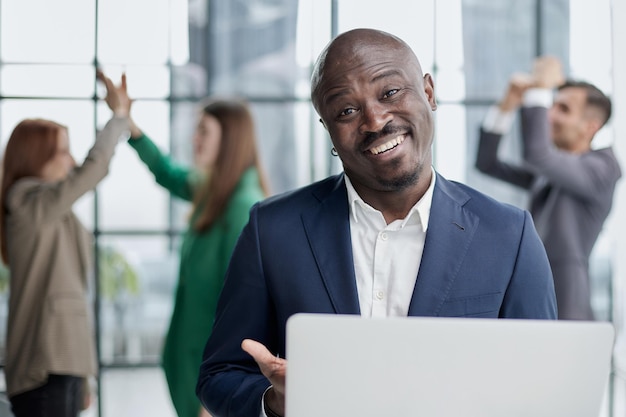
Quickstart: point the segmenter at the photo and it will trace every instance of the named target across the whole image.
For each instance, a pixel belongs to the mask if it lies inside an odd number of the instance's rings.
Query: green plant
[[[9,271],[5,264],[4,263],[0,261],[0,294],[2,294],[6,292],[8,288],[9,280]]]
[[[139,292],[139,279],[135,270],[126,259],[123,255],[111,247],[102,247],[99,251],[99,280],[101,297],[110,300],[114,300],[122,295],[137,295]]]

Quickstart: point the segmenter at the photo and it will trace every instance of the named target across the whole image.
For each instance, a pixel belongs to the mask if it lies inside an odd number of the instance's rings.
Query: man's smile
[[[396,147],[402,143],[405,139],[405,134],[396,137],[378,146],[370,148],[368,151],[372,154],[375,155],[388,151]]]

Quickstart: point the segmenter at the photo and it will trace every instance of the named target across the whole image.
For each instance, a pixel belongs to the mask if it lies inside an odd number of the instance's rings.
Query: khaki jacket
[[[91,234],[86,230],[72,211],[72,206],[77,199],[94,188],[107,175],[109,163],[119,139],[129,128],[128,118],[113,117],[98,135],[82,166],[77,167],[65,180],[57,183],[46,183],[36,178],[25,178],[16,182],[9,191],[5,202],[7,243],[10,273],[10,287],[5,374],[8,395],[13,396],[45,384],[48,374],[59,374],[79,376],[91,376],[97,373],[97,363],[91,307],[88,297],[89,287],[87,278],[91,270]]]

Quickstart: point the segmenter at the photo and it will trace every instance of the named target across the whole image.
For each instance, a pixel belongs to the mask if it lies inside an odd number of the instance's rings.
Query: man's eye
[[[340,116],[344,116],[349,115],[353,113],[354,113],[355,109],[353,108],[348,108],[341,111]]]
[[[384,94],[384,98],[387,98],[396,94],[399,90],[397,89],[393,89],[388,91]]]

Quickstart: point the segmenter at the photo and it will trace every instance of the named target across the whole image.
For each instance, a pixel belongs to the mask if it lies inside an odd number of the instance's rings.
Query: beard
[[[423,169],[423,164],[417,164],[414,169],[406,172],[400,173],[392,178],[384,178],[380,176],[376,178],[378,183],[384,190],[391,191],[399,191],[404,190],[418,183],[422,173]],[[397,160],[395,164],[399,164],[401,162]]]

